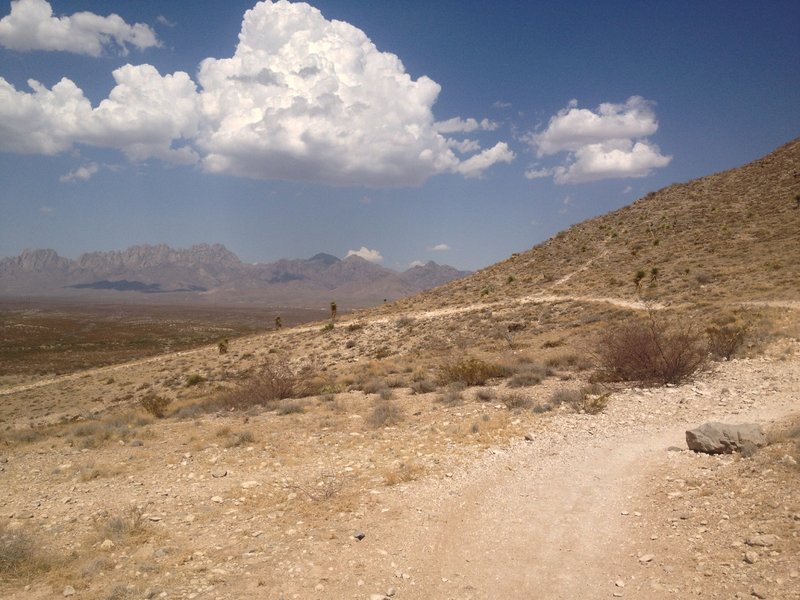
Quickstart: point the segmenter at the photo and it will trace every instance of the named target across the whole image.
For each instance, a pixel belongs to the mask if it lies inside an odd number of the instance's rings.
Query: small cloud
[[[432,247],[431,250],[434,251],[440,252],[445,251],[449,251],[451,248],[448,244],[444,243],[440,243]]]
[[[159,15],[156,20],[160,24],[167,27],[175,27],[176,23],[171,21],[164,16],[163,15]]]
[[[373,263],[377,264],[383,262],[384,258],[378,250],[369,249],[363,245],[359,250],[349,250],[346,256],[346,258],[353,256],[357,256],[366,260]]]
[[[419,267],[423,267],[425,264],[424,262],[419,260],[415,260],[410,263],[409,268]]]
[[[372,203],[372,198],[366,195],[365,195],[360,198],[359,202],[364,205],[368,205]]]
[[[632,186],[627,186],[623,189],[622,193],[624,194],[628,194],[633,190]]]
[[[480,144],[475,140],[468,139],[462,140],[456,140],[449,137],[446,142],[449,147],[462,154],[471,153],[480,150]]]
[[[511,107],[513,105],[509,102],[506,102],[498,100],[499,101],[495,101],[492,105],[492,108],[497,109],[506,109]]]
[[[72,15],[58,17],[54,16],[52,7],[47,0],[16,0],[11,2],[11,12],[0,21],[0,45],[13,50],[22,51],[42,50],[47,51],[61,51],[97,57],[110,47],[115,48],[123,55],[127,55],[129,45],[141,50],[161,45],[155,33],[148,25],[140,23],[128,24],[118,15],[101,16],[90,12],[79,12]]]
[[[38,210],[39,213],[46,216],[52,216],[55,211],[55,209],[49,206],[41,206]]]
[[[499,142],[493,147],[485,150],[478,154],[474,155],[460,163],[457,167],[456,171],[468,178],[474,178],[481,177],[484,171],[496,163],[503,162],[509,163],[515,159],[516,155],[508,146],[505,142]]]
[[[552,173],[551,169],[542,168],[538,169],[534,168],[530,168],[524,172],[524,177],[530,180],[541,178],[549,177]]]
[[[93,177],[99,170],[99,166],[95,161],[86,165],[80,167],[60,177],[59,181],[63,183],[82,181],[86,181]]]
[[[544,131],[527,135],[524,139],[534,147],[539,157],[566,152],[565,162],[550,170],[557,184],[586,182],[615,178],[634,178],[648,176],[653,169],[665,167],[673,157],[662,155],[658,146],[647,140],[646,136],[654,134],[658,128],[653,102],[638,96],[632,96],[624,103],[602,103],[595,111],[579,108],[576,100],[571,100],[566,107],[552,117]],[[541,169],[532,173],[540,175]]]
[[[440,133],[446,134],[453,133],[469,133],[477,130],[492,131],[498,128],[498,124],[485,118],[479,121],[473,118],[469,118],[464,120],[459,117],[455,117],[444,121],[438,122],[434,124],[435,129]]]

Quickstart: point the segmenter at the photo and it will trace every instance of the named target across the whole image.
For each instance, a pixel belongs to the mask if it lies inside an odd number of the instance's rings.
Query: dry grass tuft
[[[508,368],[502,365],[490,363],[476,358],[467,358],[462,360],[445,364],[441,367],[439,381],[440,385],[446,385],[450,383],[459,382],[467,386],[483,385],[491,379],[499,378],[508,376],[510,372]]]
[[[404,417],[404,413],[400,407],[390,401],[379,400],[374,406],[372,411],[366,419],[367,425],[373,428],[383,427],[396,425],[403,421]]]
[[[16,579],[20,578],[29,579],[52,569],[54,565],[53,559],[42,553],[41,549],[43,545],[42,541],[34,539],[31,534],[23,530],[9,530],[4,524],[0,524],[0,579]]]

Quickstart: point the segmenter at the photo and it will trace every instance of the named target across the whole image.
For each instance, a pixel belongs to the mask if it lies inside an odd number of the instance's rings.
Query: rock
[[[100,548],[103,550],[109,550],[114,548],[115,547],[115,543],[111,540],[110,539],[106,539],[100,544]]]
[[[228,473],[227,469],[221,468],[216,468],[211,471],[212,478],[221,478],[226,477]]]
[[[68,585],[64,587],[62,595],[65,597],[67,597],[75,595],[76,591],[73,587]]]
[[[750,546],[769,547],[774,545],[779,539],[777,535],[769,534],[764,535],[756,535],[751,537],[746,540],[746,544]]]
[[[259,482],[252,480],[248,481],[246,481],[241,484],[241,488],[244,489],[251,489],[259,486],[260,484]]]
[[[531,432],[527,432],[526,434],[525,432],[524,439],[527,441],[534,441],[535,438],[533,433]]]
[[[640,556],[638,560],[642,563],[647,563],[652,561],[655,557],[653,554],[645,554]]]
[[[624,588],[625,587],[625,583],[621,579],[617,579],[615,582],[615,586],[620,588]]]
[[[367,535],[363,532],[358,530],[354,532],[353,537],[359,541],[363,540],[366,536]]]
[[[393,597],[395,596],[397,592],[395,588],[393,587],[389,587],[386,593],[387,598],[388,597]]]
[[[746,551],[744,557],[744,561],[749,564],[753,564],[757,562],[759,558],[759,556],[757,552],[753,551]]]
[[[370,600],[386,600],[386,596],[382,594],[370,594],[369,599]]]
[[[756,585],[751,588],[751,595],[757,598],[762,599],[767,599],[767,593],[765,589],[760,586]]]
[[[710,454],[718,454],[731,453],[744,450],[751,454],[753,449],[766,445],[766,439],[763,430],[758,424],[750,423],[736,425],[713,422],[708,422],[695,429],[686,431],[686,441],[689,448],[694,451]]]
[[[144,445],[142,440],[136,439],[133,440],[129,442],[129,446],[138,447],[140,447]]]
[[[221,503],[225,500],[220,496],[213,496],[211,499],[212,502],[217,503]]]

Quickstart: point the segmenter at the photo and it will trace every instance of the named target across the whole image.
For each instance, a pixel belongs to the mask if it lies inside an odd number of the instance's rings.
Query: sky
[[[247,263],[309,257],[321,251],[343,257],[353,253],[398,271],[430,260],[473,271],[528,249],[573,224],[624,206],[652,190],[748,163],[800,135],[800,4],[796,0],[761,2],[729,0],[650,2],[633,1],[315,0],[311,3],[198,0],[183,2],[96,0],[0,0],[0,257],[17,255],[25,248],[51,248],[72,259],[84,252],[163,243],[182,249],[198,243],[222,243]]]

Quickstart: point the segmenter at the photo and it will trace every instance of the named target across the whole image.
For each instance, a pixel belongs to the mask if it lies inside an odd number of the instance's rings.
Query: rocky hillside
[[[575,225],[531,249],[478,272],[470,277],[403,301],[403,306],[467,305],[477,301],[492,302],[544,293],[568,296],[587,295],[633,300],[643,297],[659,302],[690,303],[730,300],[765,302],[800,300],[800,138],[745,166],[652,192],[627,207]]]
[[[433,262],[399,273],[355,256],[343,260],[328,254],[318,254],[308,259],[282,259],[273,263],[247,265],[224,246],[203,244],[186,249],[174,249],[164,244],[135,246],[122,251],[87,253],[74,260],[61,257],[53,250],[26,250],[19,256],[0,260],[0,291],[3,295],[84,296],[107,299],[111,297],[132,301],[157,294],[160,300],[179,297],[183,300],[246,301],[297,306],[319,306],[335,300],[342,306],[365,306],[404,297],[468,274]]]

